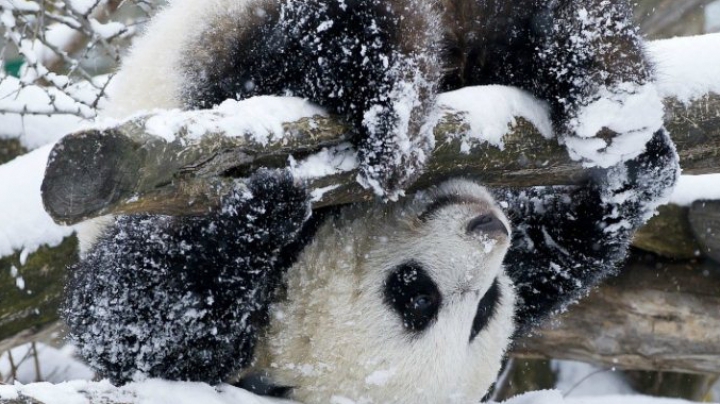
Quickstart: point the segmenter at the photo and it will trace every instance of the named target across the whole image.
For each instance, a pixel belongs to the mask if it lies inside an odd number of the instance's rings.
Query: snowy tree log
[[[637,255],[628,264],[619,277],[610,279],[563,315],[547,324],[537,335],[518,342],[514,352],[519,355],[548,358],[573,359],[621,368],[720,374],[720,273],[720,265],[709,260],[698,263],[658,263],[653,259],[645,260],[642,255]]]
[[[191,111],[169,140],[152,134],[148,127],[150,121],[170,119],[164,116],[143,116],[104,130],[89,130],[66,137],[56,147],[49,162],[43,187],[43,199],[47,210],[57,222],[74,223],[93,217],[113,213],[202,214],[218,204],[219,198],[235,178],[243,178],[259,167],[287,167],[289,157],[299,160],[325,148],[337,147],[345,141],[348,128],[336,119],[318,116],[283,125],[284,135],[278,140],[258,141],[253,133],[231,134],[219,129],[200,137],[190,136],[196,121],[217,121],[219,111]],[[416,183],[419,188],[453,175],[472,176],[491,186],[527,186],[577,183],[587,174],[579,163],[571,159],[555,139],[545,139],[526,119],[518,118],[503,139],[504,149],[485,143],[474,145],[468,154],[461,151],[470,126],[460,113],[447,113],[435,129],[436,148],[425,173]],[[667,99],[666,125],[678,146],[685,174],[720,173],[720,94],[708,94],[689,105]],[[334,205],[370,199],[373,195],[356,184],[354,170],[335,170],[330,174],[311,178],[309,183],[311,190],[324,191],[315,206]]]
[[[77,260],[77,242],[75,237],[69,237],[56,247],[43,247],[29,255],[18,253],[0,259],[0,353],[8,349],[26,342],[35,341],[51,334],[58,330],[58,309],[65,281],[66,268]]]

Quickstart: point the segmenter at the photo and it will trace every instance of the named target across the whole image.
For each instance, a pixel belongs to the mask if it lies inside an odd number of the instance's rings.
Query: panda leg
[[[296,39],[299,53],[306,62],[304,68],[305,77],[299,93],[346,117],[356,130],[355,140],[360,160],[360,182],[380,195],[393,199],[418,176],[433,142],[432,125],[427,123],[433,103],[440,72],[435,43],[440,37],[432,2],[364,0],[346,0],[342,1],[318,1],[288,2],[284,12],[287,36]]]
[[[531,32],[536,50],[533,57],[534,79],[530,83],[530,90],[550,103],[555,128],[573,158],[606,168],[641,154],[643,147],[662,126],[663,108],[661,99],[650,82],[653,70],[645,57],[641,38],[632,19],[632,9],[629,2],[597,0],[561,0],[551,2],[534,17]]]
[[[679,162],[673,143],[664,130],[655,133],[642,154],[636,158],[609,169],[599,169],[586,185],[578,187],[540,187],[523,190],[497,190],[497,199],[508,204],[508,215],[514,224],[513,243],[505,261],[506,269],[518,288],[519,301],[517,310],[518,332],[524,333],[551,313],[562,309],[607,276],[614,273],[625,257],[634,232],[654,213],[657,206],[665,202],[678,177]]]
[[[186,92],[186,103],[189,107],[206,108],[230,98],[245,98],[260,94],[294,95],[307,98],[348,119],[355,129],[354,142],[358,148],[361,165],[360,182],[391,199],[398,194],[417,176],[432,145],[432,125],[427,122],[433,102],[440,73],[434,44],[440,36],[431,2],[390,2],[375,0],[355,0],[333,1],[283,1],[274,8],[264,7],[260,17],[255,13],[235,29],[222,28],[201,37],[200,42],[190,49],[214,49],[211,54],[221,54],[221,58],[188,58],[187,75],[194,84]],[[228,40],[228,32],[237,36]]]
[[[70,329],[70,338],[78,345],[81,354],[100,375],[118,383],[126,383],[139,376],[220,383],[251,362],[258,330],[267,323],[267,310],[274,291],[287,267],[300,247],[299,234],[309,212],[308,197],[304,187],[296,185],[288,174],[262,172],[251,178],[247,190],[235,192],[225,198],[221,210],[206,217],[127,216],[118,218],[114,228],[102,238],[80,263],[71,268],[62,313]]]

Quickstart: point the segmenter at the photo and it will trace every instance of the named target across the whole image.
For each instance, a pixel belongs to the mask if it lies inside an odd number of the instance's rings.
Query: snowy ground
[[[205,384],[184,382],[172,382],[154,379],[138,383],[133,383],[117,389],[106,381],[98,382],[76,381],[56,384],[46,383],[37,383],[26,385],[19,384],[4,386],[0,385],[0,400],[17,398],[19,394],[33,398],[45,404],[90,404],[89,396],[96,400],[102,398],[112,402],[167,404],[270,404],[293,403],[290,401],[256,396],[241,389],[226,385],[212,387]],[[565,396],[561,390],[533,391],[502,402],[508,404],[689,404],[686,400],[656,398],[637,395]],[[327,404],[351,404],[346,400],[339,399]]]
[[[259,397],[237,388],[229,386],[212,387],[199,383],[183,383],[153,380],[132,384],[118,389],[106,381],[88,383],[94,376],[92,370],[73,357],[74,349],[69,345],[59,349],[38,343],[35,348],[28,344],[0,355],[0,381],[7,381],[9,385],[0,385],[0,399],[11,399],[21,394],[34,398],[46,404],[88,404],[87,396],[110,398],[114,402],[125,402],[132,397],[134,403],[171,404],[227,404],[273,404],[290,403],[289,401]],[[557,376],[556,390],[533,392],[504,401],[505,404],[688,404],[688,401],[655,398],[638,395],[624,380],[620,374],[612,370],[599,368],[585,363],[566,361],[553,361],[553,368]],[[720,402],[720,383],[717,384],[712,397],[713,402]],[[38,361],[34,360],[34,348],[38,353]],[[33,383],[39,377],[45,383]],[[11,363],[15,364],[15,370],[11,373]]]

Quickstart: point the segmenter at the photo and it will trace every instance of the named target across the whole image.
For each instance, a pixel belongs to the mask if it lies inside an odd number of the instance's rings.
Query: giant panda
[[[311,402],[478,402],[496,378],[504,354],[514,337],[525,333],[614,272],[626,254],[632,235],[667,197],[677,178],[678,159],[670,139],[659,123],[646,118],[646,110],[662,109],[650,83],[651,73],[625,1],[585,0],[295,0],[174,0],[162,11],[133,49],[113,83],[106,115],[119,118],[152,108],[210,108],[228,98],[241,99],[263,94],[303,96],[348,120],[355,129],[352,140],[360,157],[359,183],[376,191],[378,201],[310,212],[310,198],[303,183],[284,170],[260,170],[223,198],[220,209],[203,217],[125,216],[98,219],[79,227],[82,261],[70,269],[63,314],[81,354],[100,374],[119,384],[146,377],[219,383],[229,381],[265,393]],[[548,102],[557,137],[574,157],[597,167],[582,185],[488,190],[469,179],[453,179],[403,199],[403,192],[421,171],[432,147],[433,106],[437,92],[484,84],[515,85]],[[616,113],[598,120],[593,110],[609,102],[637,119],[616,121]]]

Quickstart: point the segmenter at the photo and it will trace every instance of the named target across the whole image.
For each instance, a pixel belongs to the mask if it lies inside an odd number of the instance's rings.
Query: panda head
[[[484,188],[470,181],[453,180],[419,194],[406,202],[347,208],[334,220],[326,222],[288,274],[286,297],[273,307],[268,335],[260,341],[255,369],[268,375],[275,385],[291,387],[291,397],[305,403],[415,403],[424,402],[463,403],[478,402],[495,380],[514,329],[513,319],[515,296],[511,282],[504,272],[502,262],[511,242],[509,221]]]

